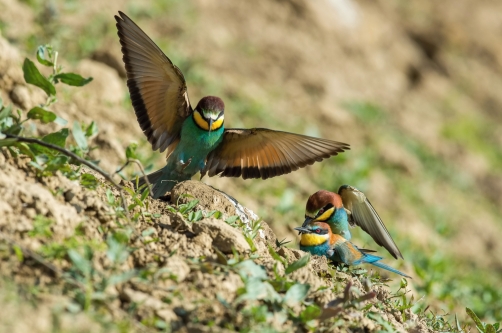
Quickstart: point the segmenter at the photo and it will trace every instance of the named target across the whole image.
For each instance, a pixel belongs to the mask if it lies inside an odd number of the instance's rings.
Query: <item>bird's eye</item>
[[[324,213],[324,208],[323,208],[319,210],[318,215],[322,215],[320,214]]]
[[[315,231],[318,235],[321,231],[320,229],[316,229]]]

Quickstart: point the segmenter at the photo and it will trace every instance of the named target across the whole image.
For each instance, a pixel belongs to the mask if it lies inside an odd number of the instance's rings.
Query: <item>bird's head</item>
[[[313,221],[305,226],[294,228],[301,233],[301,237],[300,244],[304,246],[315,246],[323,244],[330,240],[332,232],[328,224],[323,222],[317,222]]]
[[[343,208],[343,203],[341,198],[338,194],[324,190],[320,190],[309,197],[306,206],[305,216],[305,220],[302,226],[304,227],[312,221],[328,221],[335,216],[335,212],[339,209]]]
[[[209,132],[214,131],[219,129],[223,126],[224,120],[224,103],[219,97],[211,96],[206,96],[201,99],[195,109],[193,114],[193,118],[198,127]]]

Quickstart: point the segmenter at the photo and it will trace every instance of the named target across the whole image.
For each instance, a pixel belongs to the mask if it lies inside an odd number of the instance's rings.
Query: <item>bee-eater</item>
[[[328,140],[261,128],[243,129],[224,129],[224,103],[220,98],[212,96],[203,97],[193,110],[189,101],[186,83],[182,73],[150,38],[124,13],[119,12],[119,16],[115,16],[127,77],[127,83],[136,116],[141,128],[151,144],[154,151],[158,149],[162,152],[167,149],[167,166],[147,176],[149,181],[153,186],[153,197],[158,198],[172,189],[177,182],[187,180],[200,171],[202,177],[207,174],[211,177],[216,175],[228,177],[259,178],[265,179],[286,174],[349,149],[347,144]]]
[[[301,233],[300,249],[315,255],[325,256],[337,263],[343,263],[347,265],[357,265],[367,263],[403,276],[409,278],[409,276],[391,267],[379,262],[383,257],[367,254],[374,251],[360,249],[342,236],[331,231],[331,227],[326,223],[322,222],[311,221],[305,226],[294,228]]]
[[[330,227],[332,232],[341,236],[347,240],[351,240],[350,226],[358,225],[373,238],[378,245],[385,247],[394,258],[403,257],[400,251],[390,235],[383,222],[369,201],[364,194],[355,188],[349,185],[343,185],[339,188],[338,193],[321,190],[310,196],[306,205],[305,220],[302,226],[305,227],[312,221],[317,221],[326,222]]]

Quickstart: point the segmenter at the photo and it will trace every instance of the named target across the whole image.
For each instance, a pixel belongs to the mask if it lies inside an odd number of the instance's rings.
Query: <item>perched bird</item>
[[[357,265],[367,263],[403,276],[409,278],[409,276],[391,267],[379,262],[383,258],[381,257],[369,254],[370,250],[360,249],[342,236],[338,234],[334,234],[331,230],[330,226],[326,223],[322,222],[311,221],[306,226],[294,228],[301,233],[300,249],[315,255],[325,256],[337,263],[343,263],[347,265]]]
[[[358,225],[374,239],[377,244],[387,249],[394,258],[403,257],[400,251],[390,235],[383,222],[369,201],[364,194],[355,188],[349,185],[343,185],[338,189],[338,194],[324,190],[320,190],[309,197],[306,205],[305,220],[302,226],[305,227],[312,221],[319,221],[326,222],[330,227],[332,232],[341,236],[347,240],[351,240],[350,226]]]
[[[224,103],[220,98],[212,96],[203,97],[193,110],[189,101],[186,83],[182,73],[147,35],[124,13],[119,12],[119,16],[115,16],[127,77],[127,83],[135,112],[141,128],[151,144],[154,151],[158,149],[162,152],[167,149],[167,166],[147,176],[149,182],[153,184],[153,197],[158,198],[172,189],[177,182],[187,180],[200,171],[202,177],[207,174],[211,177],[217,175],[227,177],[260,178],[264,179],[289,173],[298,169],[338,154],[350,148],[347,144],[328,140],[261,128],[243,129],[224,129]]]

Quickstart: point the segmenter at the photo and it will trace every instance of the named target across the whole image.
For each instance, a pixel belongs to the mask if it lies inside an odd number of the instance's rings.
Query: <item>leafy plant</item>
[[[58,52],[48,45],[38,47],[36,57],[39,64],[52,68],[52,73],[46,77],[39,71],[34,62],[26,58],[23,64],[23,70],[25,81],[43,90],[48,96],[44,104],[33,107],[24,115],[19,109],[14,114],[11,106],[6,107],[0,101],[0,147],[7,147],[15,157],[20,153],[28,155],[31,159],[31,165],[39,170],[39,175],[50,174],[58,170],[71,179],[79,179],[81,175],[85,175],[81,180],[82,185],[91,188],[95,188],[97,183],[93,175],[87,174],[82,174],[70,167],[69,163],[80,165],[79,159],[73,159],[63,151],[67,143],[70,131],[67,127],[45,135],[39,139],[26,137],[23,134],[27,120],[38,121],[43,124],[53,123],[64,126],[68,123],[48,108],[57,102],[55,85],[59,83],[75,86],[82,86],[92,81],[92,78],[84,78],[77,74],[63,72],[62,67],[57,64]],[[79,123],[75,122],[71,133],[77,145],[69,150],[78,156],[86,157],[89,151],[87,139],[97,133],[97,125],[93,122],[83,131]],[[31,122],[32,127],[36,125]]]
[[[469,316],[474,322],[479,333],[497,333],[502,332],[502,328],[500,327],[500,323],[489,324],[481,322],[481,321],[477,316],[470,308],[466,308],[466,312]]]

